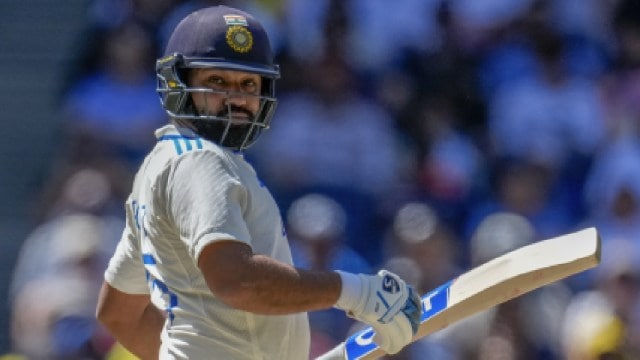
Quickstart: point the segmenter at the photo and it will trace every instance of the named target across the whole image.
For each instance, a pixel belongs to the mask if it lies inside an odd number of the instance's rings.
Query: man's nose
[[[229,93],[226,99],[226,105],[230,105],[241,106],[246,104],[247,100],[246,95],[242,94],[238,92],[232,92],[230,93]]]

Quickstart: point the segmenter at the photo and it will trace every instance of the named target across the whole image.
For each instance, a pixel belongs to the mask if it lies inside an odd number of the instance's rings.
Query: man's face
[[[259,75],[251,73],[227,70],[215,69],[195,69],[189,73],[189,83],[191,87],[212,89],[221,92],[211,93],[192,93],[193,103],[200,114],[214,115],[224,117],[231,115],[232,123],[241,124],[250,121],[257,113],[260,107],[260,100],[258,96],[260,93],[262,79]]]

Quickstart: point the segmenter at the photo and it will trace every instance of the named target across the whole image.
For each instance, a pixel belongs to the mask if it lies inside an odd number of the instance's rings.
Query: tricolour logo
[[[248,23],[245,17],[240,15],[228,14],[230,15],[225,15],[223,16],[226,24],[229,26],[237,25],[244,26],[248,26]]]

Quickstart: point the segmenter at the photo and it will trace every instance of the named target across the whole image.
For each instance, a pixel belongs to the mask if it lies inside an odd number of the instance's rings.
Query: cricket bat
[[[423,313],[419,328],[413,341],[438,331],[458,321],[543,286],[594,267],[600,262],[600,240],[597,230],[592,227],[580,231],[533,243],[504,254],[466,272],[422,296]],[[374,332],[370,327],[356,333],[335,348],[317,359],[373,360],[385,354],[373,340]]]

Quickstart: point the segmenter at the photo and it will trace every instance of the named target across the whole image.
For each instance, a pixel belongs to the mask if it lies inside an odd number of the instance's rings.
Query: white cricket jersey
[[[260,315],[234,309],[220,301],[209,289],[197,265],[197,259],[205,246],[219,240],[230,239],[248,243],[255,253],[269,256],[292,265],[291,254],[278,208],[270,193],[257,177],[253,168],[246,162],[241,154],[225,149],[198,137],[193,132],[168,125],[156,131],[158,143],[146,158],[135,178],[132,191],[126,205],[127,222],[121,239],[105,273],[106,282],[121,291],[133,294],[150,294],[154,304],[167,312],[168,317],[162,336],[161,359],[234,359],[299,360],[308,358],[310,337],[307,315],[303,313],[283,316]]]

